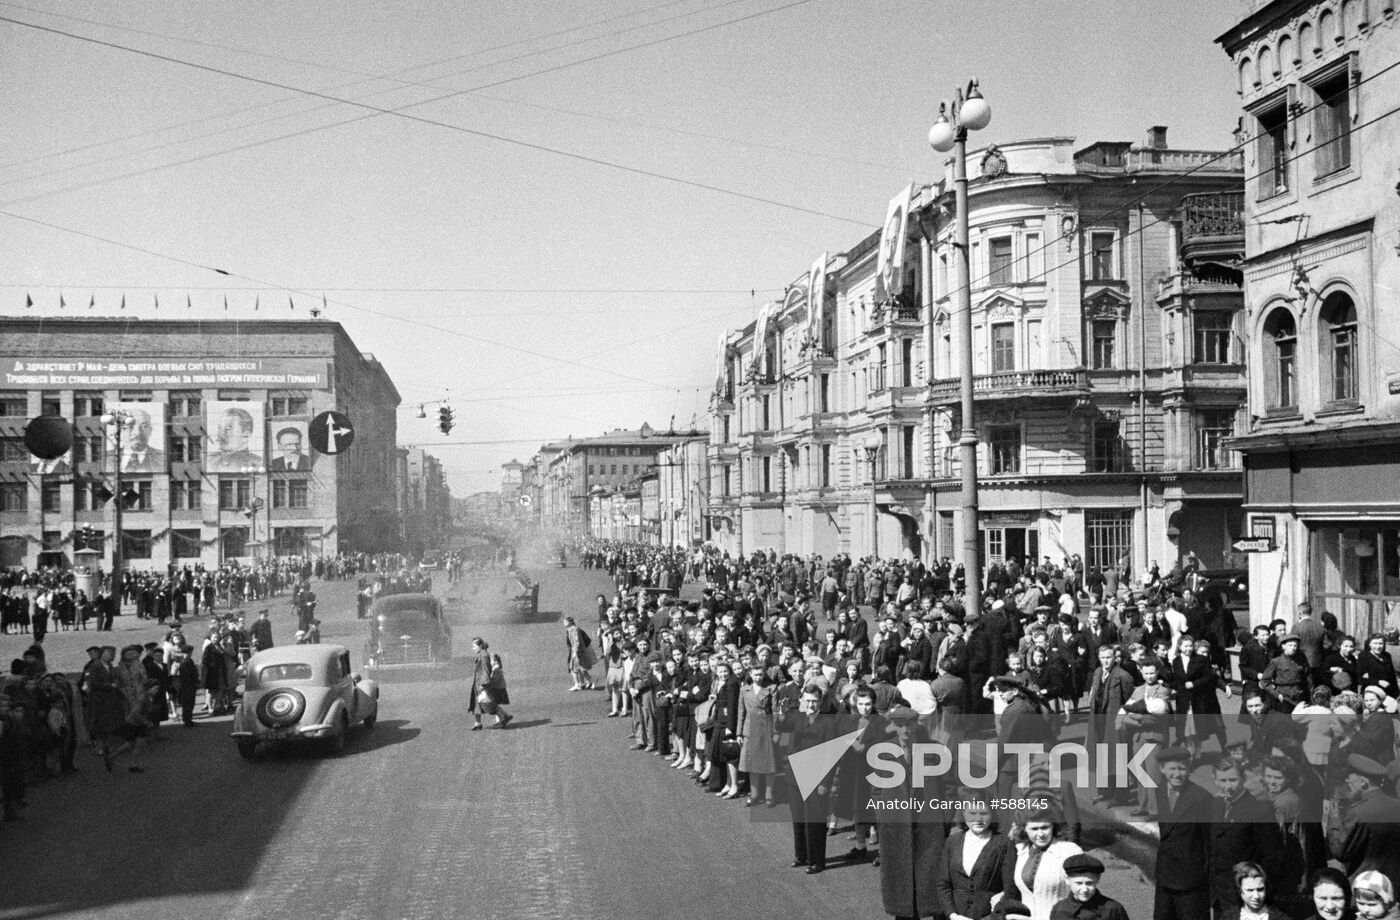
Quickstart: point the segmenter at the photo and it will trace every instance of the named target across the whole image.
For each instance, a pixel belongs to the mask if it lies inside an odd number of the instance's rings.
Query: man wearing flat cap
[[[1384,791],[1390,777],[1387,768],[1374,760],[1361,754],[1350,754],[1346,760],[1346,785],[1354,800],[1340,828],[1335,826],[1328,834],[1328,841],[1332,854],[1345,865],[1349,875],[1365,865],[1377,869],[1393,879],[1400,878],[1400,802]]]
[[[1173,747],[1158,751],[1157,760],[1165,782],[1158,788],[1157,809],[1160,839],[1155,862],[1154,920],[1203,920],[1209,916],[1209,876],[1207,865],[1212,798],[1207,791],[1190,780],[1191,754],[1185,748]]]

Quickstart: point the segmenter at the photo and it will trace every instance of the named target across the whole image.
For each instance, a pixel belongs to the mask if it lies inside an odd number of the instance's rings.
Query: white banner
[[[825,251],[813,265],[809,273],[808,286],[808,329],[810,337],[820,343],[822,315],[824,305],[826,284],[826,272],[829,255]]]
[[[886,291],[891,297],[900,292],[903,286],[902,274],[905,252],[905,240],[907,231],[909,212],[913,194],[913,184],[911,183],[890,201],[878,250],[877,273],[884,282]]]

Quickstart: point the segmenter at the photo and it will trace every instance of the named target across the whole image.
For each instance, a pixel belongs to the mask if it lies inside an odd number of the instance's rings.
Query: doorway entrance
[[[984,559],[989,564],[1002,564],[1009,558],[1022,559],[1029,556],[1032,561],[1039,559],[1039,535],[1037,527],[1011,526],[1003,527],[987,527],[983,529],[983,539]]]

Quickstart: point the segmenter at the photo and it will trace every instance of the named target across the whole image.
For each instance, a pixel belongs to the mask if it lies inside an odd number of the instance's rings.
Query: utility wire
[[[223,135],[235,131],[245,130],[267,124],[310,115],[316,112],[335,107],[338,103],[328,102],[322,104],[261,120],[245,125],[236,125],[164,143],[148,146],[137,150],[111,156],[14,179],[6,180],[3,184],[7,185],[16,184],[90,168],[145,153],[189,144],[193,142]],[[726,2],[703,8],[699,10],[619,30],[578,42],[571,42],[486,65],[453,72],[435,79],[439,81],[501,64],[508,63],[538,54],[561,49],[589,41],[595,41],[662,24],[731,5],[742,0],[726,0]],[[59,194],[132,176],[144,174],[171,166],[186,165],[191,162],[209,158],[209,154],[190,160],[184,160],[139,170],[134,173],[122,174],[106,179],[92,181],[76,187],[61,189],[56,192],[34,197],[48,197],[48,194]],[[408,82],[395,80],[393,76],[375,79],[393,80],[398,85],[368,93],[358,98],[360,101],[377,98],[397,91],[404,87],[419,87],[436,90],[443,88],[438,82]],[[546,73],[556,71],[595,59],[591,58],[584,61],[568,63],[495,81],[484,86],[497,86],[526,79]],[[231,114],[239,114],[261,108],[273,106],[305,94],[303,91],[293,89],[293,96],[236,110]],[[333,86],[321,92],[351,88],[376,80],[372,79]],[[322,130],[356,122],[365,119],[357,118],[321,126]],[[279,137],[275,137],[261,143],[295,137],[308,132],[301,131]],[[447,96],[438,96],[418,102],[404,108],[431,103]],[[224,117],[220,115],[192,121],[186,124],[195,124]],[[623,53],[632,49],[628,46],[609,52],[609,55]],[[237,146],[221,152],[235,152],[248,148],[245,146]],[[407,69],[409,71],[423,67],[439,66],[435,64],[427,64]],[[443,63],[449,62],[458,58],[448,58]],[[127,138],[145,136],[139,134]],[[682,37],[690,33],[682,33]],[[212,155],[219,155],[219,151]]]
[[[410,66],[387,74],[336,85],[330,89],[348,89],[379,80],[392,80],[401,75],[448,64],[455,61],[579,31],[618,20],[646,14],[683,3],[689,0],[674,0],[631,13],[620,14],[569,28],[484,48],[435,61]],[[284,102],[297,96],[288,97],[220,113],[195,120],[172,124],[142,132],[93,142],[20,160],[0,164],[0,168],[26,164],[90,149],[105,147],[115,143],[189,126],[211,120],[244,113]],[[123,27],[89,20],[79,20],[118,29]],[[662,24],[672,19],[655,20],[651,25]],[[596,38],[607,38],[617,33],[609,33]],[[178,41],[186,40],[173,36],[163,36]],[[44,13],[50,16],[60,16],[53,13]],[[309,62],[302,62],[312,66],[318,66]],[[499,63],[509,63],[513,58]]]
[[[640,383],[670,390],[675,384],[664,384],[609,368],[589,365],[577,360],[537,351],[514,344],[474,335],[449,327],[445,327],[375,310],[342,300],[332,300],[327,297],[326,302],[378,318],[388,318],[413,326],[483,344]],[[277,285],[257,277],[223,269],[85,231],[1,209],[0,214],[22,222],[68,233],[190,267],[214,272],[228,277],[241,279],[261,286],[274,287],[285,293],[314,299],[314,293],[305,290]]]
[[[1210,157],[1193,167],[1097,215],[1079,220],[1077,226],[1098,224],[1121,212],[1126,213],[1131,207],[1213,165],[1221,160],[1242,152],[1266,133],[1262,132],[1245,138],[1233,146]],[[1352,91],[1348,88],[1319,101],[1315,104],[1298,112],[1292,117],[1298,119]],[[1400,66],[1400,59],[1359,81],[1354,85],[1359,86],[1377,78]],[[1029,264],[1030,257],[1043,253],[1055,244],[1047,233],[1047,239],[1036,249],[1026,254],[1021,260]],[[974,287],[991,278],[991,270],[975,279],[969,277],[968,287]],[[954,288],[947,293],[956,293],[961,288]]]
[[[0,21],[162,61],[367,110],[368,114],[348,121],[303,130],[278,137],[233,148],[241,150],[383,115],[393,115],[399,118],[629,173],[797,212],[867,227],[871,225],[870,221],[848,217],[719,186],[544,145],[422,116],[409,114],[406,110],[514,81],[517,77],[466,90],[456,91],[391,109],[228,70],[7,17],[0,15]],[[667,36],[624,49],[603,53],[587,59],[538,71],[535,75],[552,72],[583,63],[713,30],[806,4],[814,0],[793,0],[785,4],[678,35]],[[51,193],[8,200],[2,206],[11,207],[55,194],[80,190],[93,185],[206,159],[229,151],[223,151],[96,182],[83,184]]]

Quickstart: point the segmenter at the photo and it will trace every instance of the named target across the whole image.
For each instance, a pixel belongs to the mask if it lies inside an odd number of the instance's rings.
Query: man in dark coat
[[[966,677],[969,695],[968,713],[987,713],[991,710],[990,701],[982,696],[981,691],[990,677],[997,675],[1004,666],[1004,656],[999,662],[996,655],[997,643],[1002,640],[984,624],[984,618],[973,616],[967,619],[968,630],[964,639],[966,646]]]
[[[831,740],[836,735],[837,719],[820,714],[823,693],[819,686],[809,685],[802,689],[798,711],[785,715],[783,727],[788,738],[786,749],[781,755],[784,762],[785,800],[790,808],[794,849],[793,868],[804,867],[809,875],[822,872],[826,867],[827,816],[830,812],[832,775],[828,773],[805,797],[799,785],[790,757],[792,753],[804,751]]]
[[[1099,649],[1099,668],[1095,670],[1090,687],[1090,718],[1088,733],[1091,755],[1096,758],[1100,744],[1109,745],[1106,756],[1113,757],[1112,745],[1127,739],[1120,738],[1117,725],[1117,715],[1131,698],[1134,690],[1133,678],[1116,663],[1115,647],[1105,646]],[[1109,783],[1107,788],[1099,790],[1095,801],[1118,801],[1126,798],[1127,792],[1120,777],[1116,777],[1111,766],[1108,773]]]
[[[1223,756],[1214,767],[1214,781],[1222,795],[1212,800],[1212,820],[1208,845],[1210,872],[1209,888],[1215,917],[1219,917],[1231,908],[1240,908],[1240,901],[1233,868],[1240,862],[1252,862],[1262,866],[1267,878],[1280,878],[1285,845],[1272,805],[1256,798],[1244,788],[1241,767],[1231,759]]]
[[[1160,839],[1157,847],[1154,877],[1156,881],[1153,920],[1205,920],[1209,915],[1210,896],[1209,889],[1208,853],[1212,798],[1208,792],[1190,780],[1190,753],[1183,748],[1169,748],[1159,752],[1157,757],[1165,782],[1158,790],[1157,812],[1159,816]]]
[[[1400,802],[1382,789],[1387,777],[1386,767],[1363,755],[1353,754],[1347,757],[1346,784],[1355,801],[1347,812],[1343,826],[1329,833],[1328,842],[1333,855],[1345,865],[1349,875],[1363,868],[1374,868],[1392,879],[1400,878]]]
[[[1018,757],[1007,751],[1015,750],[1008,745],[1027,744],[1037,745],[1043,750],[1048,750],[1052,744],[1050,724],[1038,706],[1029,698],[1030,692],[1023,684],[1009,677],[994,678],[994,692],[998,693],[1006,704],[999,721],[997,738],[999,750],[1003,752],[999,766],[997,791],[1000,797],[1013,798],[1017,796],[1017,789],[1024,788],[1018,780]]]
[[[875,814],[880,844],[879,861],[881,893],[884,911],[899,920],[909,920],[937,915],[940,909],[935,883],[938,867],[942,862],[947,829],[940,814],[918,816],[901,809],[881,810]],[[891,740],[901,746],[902,754],[898,759],[904,768],[904,782],[891,788],[871,790],[874,801],[907,802],[915,793],[911,785],[912,746],[922,740],[917,713],[905,707],[890,710],[889,717],[894,736]],[[916,793],[927,801],[942,796],[937,787],[925,779],[925,786]]]

